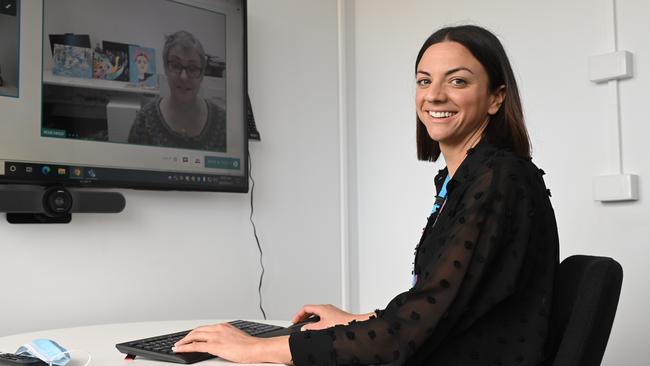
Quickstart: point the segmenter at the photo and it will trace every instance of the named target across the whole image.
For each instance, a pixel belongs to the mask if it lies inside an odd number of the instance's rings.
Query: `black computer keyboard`
[[[24,355],[20,355],[8,353],[0,353],[0,366],[47,366],[48,364],[37,358]]]
[[[163,335],[142,339],[117,344],[116,347],[119,351],[132,357],[139,356],[165,361],[179,363],[190,364],[216,357],[208,353],[193,352],[189,353],[174,353],[170,348],[191,331],[185,331]],[[262,337],[264,338],[285,335],[289,335],[292,331],[298,330],[294,326],[287,328],[273,325],[241,320],[236,320],[228,323],[234,326],[253,336]]]

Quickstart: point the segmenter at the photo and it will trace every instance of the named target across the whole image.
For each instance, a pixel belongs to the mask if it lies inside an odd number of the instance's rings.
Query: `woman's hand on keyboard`
[[[253,337],[231,325],[227,323],[199,327],[193,330],[182,339],[176,343],[172,350],[177,353],[184,352],[205,352],[233,362],[242,363],[256,363],[265,362],[290,363],[291,357],[288,344],[288,336],[265,339]]]
[[[349,323],[354,320],[359,321],[366,320],[375,313],[363,314],[352,314],[344,311],[330,304],[326,305],[304,305],[292,319],[292,323],[297,323],[306,319],[312,315],[316,315],[320,317],[320,321],[304,325],[301,330],[318,330],[332,327],[339,324],[344,325]]]

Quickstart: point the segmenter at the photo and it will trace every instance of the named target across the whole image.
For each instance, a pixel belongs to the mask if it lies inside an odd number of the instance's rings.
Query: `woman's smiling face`
[[[468,49],[456,42],[447,41],[434,44],[425,51],[417,67],[416,80],[416,108],[419,121],[425,125],[430,138],[442,144],[449,145],[462,144],[477,132],[485,127],[490,116],[497,112],[503,100],[505,91],[501,87],[493,94],[489,89],[489,78],[484,68]]]

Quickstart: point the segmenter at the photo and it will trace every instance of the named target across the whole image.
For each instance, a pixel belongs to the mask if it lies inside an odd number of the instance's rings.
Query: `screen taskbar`
[[[97,167],[6,161],[0,160],[0,179],[3,183],[57,185],[88,187],[105,187],[134,188],[170,190],[195,190],[247,192],[247,177],[241,176],[210,174],[195,172],[181,172],[137,170]]]

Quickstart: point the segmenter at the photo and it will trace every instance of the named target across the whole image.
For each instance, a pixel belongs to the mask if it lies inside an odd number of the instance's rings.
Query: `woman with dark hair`
[[[479,27],[468,25],[466,26],[444,28],[436,32],[427,39],[418,54],[416,61],[416,75],[419,63],[427,49],[433,45],[445,41],[458,43],[464,46],[481,64],[487,74],[489,83],[488,90],[492,93],[497,92],[499,88],[505,88],[508,97],[503,102],[503,106],[495,114],[490,116],[490,121],[485,131],[485,135],[494,145],[512,149],[519,157],[530,158],[530,146],[528,134],[525,125],[517,84],[510,63],[500,42],[493,34]],[[418,118],[417,123],[417,136],[418,158],[422,160],[436,161],[441,152],[438,141],[430,137],[424,124]]]
[[[516,83],[503,47],[493,34],[477,25],[442,28],[426,40],[417,57],[415,70],[418,158],[434,161],[442,154],[447,165],[434,179],[438,195],[416,251],[412,287],[394,298],[385,309],[361,315],[350,314],[330,305],[306,305],[292,319],[296,323],[315,313],[321,320],[290,336],[265,339],[253,338],[226,324],[197,328],[177,344],[176,352],[194,351],[209,352],[237,362],[279,362],[303,365],[376,364],[439,365],[538,365],[544,360],[555,271],[558,264],[558,237],[554,214],[540,170],[531,161],[529,144]]]

